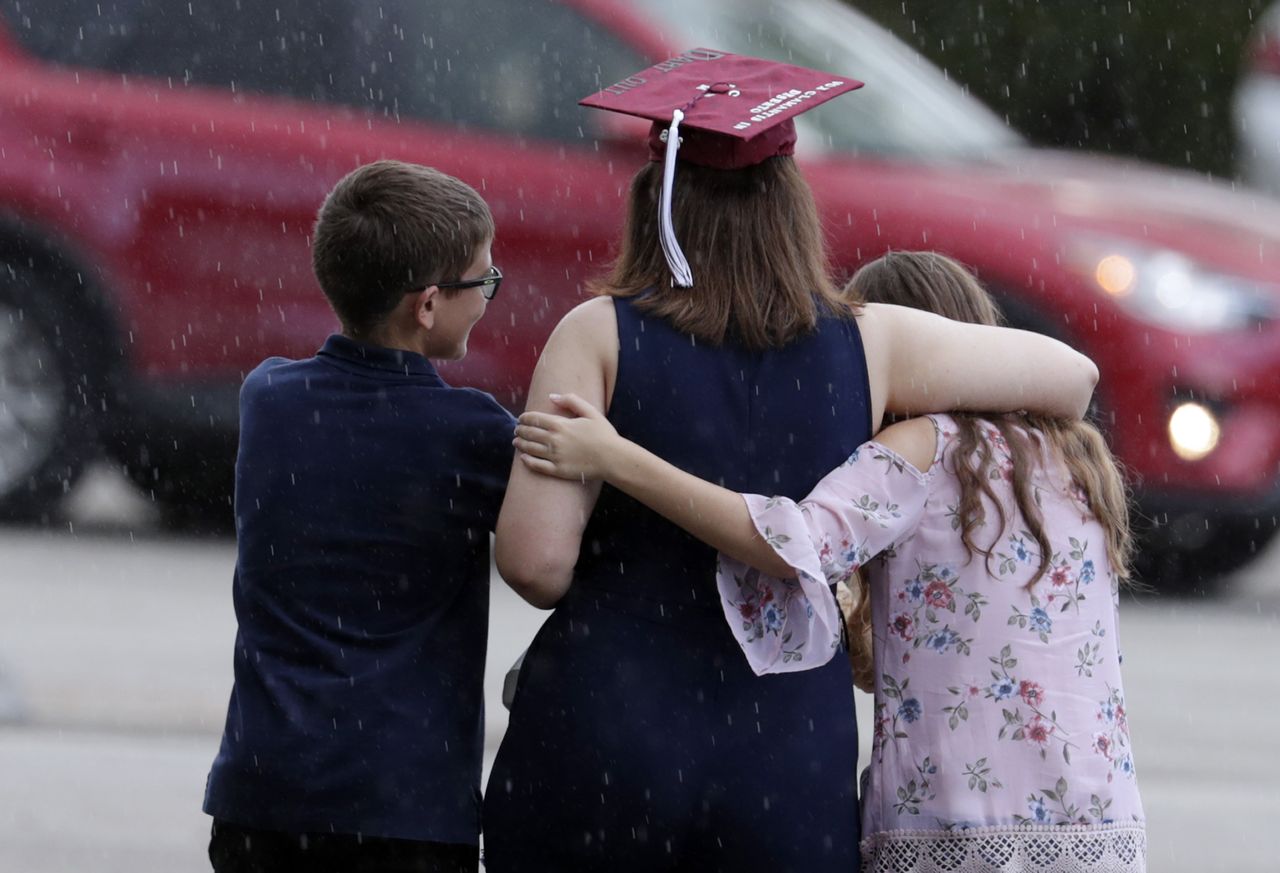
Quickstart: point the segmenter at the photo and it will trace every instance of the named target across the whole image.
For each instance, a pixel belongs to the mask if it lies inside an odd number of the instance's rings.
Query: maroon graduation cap
[[[649,119],[653,122],[649,135],[650,159],[664,161],[664,176],[660,208],[661,245],[677,286],[692,287],[693,281],[687,262],[675,238],[671,220],[671,199],[676,157],[699,166],[727,170],[749,167],[775,156],[793,154],[796,137],[794,117],[844,93],[862,87],[862,82],[793,65],[697,47],[643,70],[580,101],[582,105]]]

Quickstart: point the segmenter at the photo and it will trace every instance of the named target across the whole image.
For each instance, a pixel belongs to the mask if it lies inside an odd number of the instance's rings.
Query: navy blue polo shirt
[[[238,553],[233,586],[238,629],[234,659],[235,677],[223,739],[208,780],[204,810],[215,817],[258,829],[351,834],[469,844],[478,843],[483,731],[483,682],[489,603],[490,540],[511,465],[513,417],[487,393],[447,385],[423,356],[331,336],[313,359],[267,359],[242,385],[235,495]]]

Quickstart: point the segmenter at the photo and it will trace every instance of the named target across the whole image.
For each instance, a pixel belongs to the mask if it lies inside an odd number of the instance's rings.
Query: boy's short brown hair
[[[359,338],[376,329],[409,291],[445,281],[457,281],[475,258],[481,246],[494,238],[494,223],[487,205],[475,190],[462,181],[429,167],[392,160],[380,160],[355,169],[336,184],[319,210],[312,241],[312,270],[346,332]]]

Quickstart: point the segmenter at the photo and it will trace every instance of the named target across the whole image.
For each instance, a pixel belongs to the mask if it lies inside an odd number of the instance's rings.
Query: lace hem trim
[[[865,838],[861,843],[862,873],[1146,873],[1146,836],[1142,824],[1131,825],[998,827],[951,830],[909,831],[903,830],[884,832]]]

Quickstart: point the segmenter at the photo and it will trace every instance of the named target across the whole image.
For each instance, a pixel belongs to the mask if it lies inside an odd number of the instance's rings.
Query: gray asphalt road
[[[108,476],[101,493],[92,486],[77,498],[76,523],[63,530],[0,529],[0,870],[39,873],[85,870],[181,873],[208,869],[203,855],[209,822],[199,811],[205,773],[215,751],[231,680],[230,657],[234,626],[229,596],[234,547],[229,541],[174,538],[157,533],[149,507],[115,491]],[[1280,550],[1273,549],[1234,580],[1226,597],[1209,602],[1152,597],[1125,603],[1123,622],[1131,728],[1150,828],[1152,873],[1270,873],[1276,869],[1273,827],[1280,814],[1280,762],[1271,745],[1280,713],[1280,675],[1271,664],[1280,627]],[[505,712],[497,701],[503,671],[531,638],[544,614],[523,604],[495,579],[488,682],[490,756],[505,728]]]

